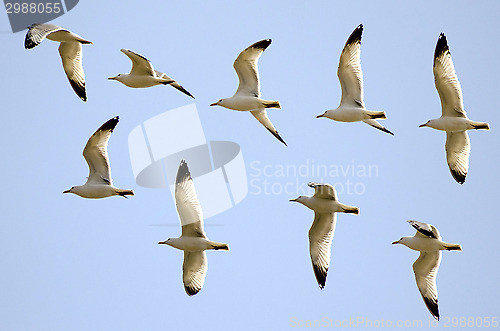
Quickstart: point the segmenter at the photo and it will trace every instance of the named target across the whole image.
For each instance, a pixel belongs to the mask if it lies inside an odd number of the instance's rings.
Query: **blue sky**
[[[498,152],[500,118],[495,99],[499,91],[499,3],[495,1],[378,2],[300,1],[213,2],[171,1],[130,2],[82,0],[71,12],[52,21],[95,43],[82,46],[88,99],[85,104],[73,92],[62,69],[56,43],[47,40],[33,50],[24,50],[24,32],[11,34],[6,14],[0,17],[2,73],[0,107],[3,113],[3,142],[0,146],[2,182],[2,220],[0,224],[0,329],[8,330],[150,330],[155,329],[264,330],[299,329],[296,321],[391,321],[394,329],[399,321],[427,327],[432,319],[419,294],[411,266],[419,254],[390,242],[415,233],[406,220],[411,219],[436,225],[445,241],[462,244],[463,252],[444,252],[437,279],[441,318],[439,328],[451,327],[454,319],[497,317],[500,310],[498,279],[498,217],[495,209],[500,181]],[[197,97],[195,101],[207,139],[231,141],[240,144],[249,180],[249,194],[239,205],[207,220],[205,229],[210,239],[230,244],[231,252],[207,252],[209,267],[204,288],[195,297],[187,297],[182,286],[182,252],[156,243],[181,234],[177,214],[168,190],[141,188],[134,181],[127,144],[128,134],[147,119],[193,101],[170,86],[134,90],[106,78],[129,71],[130,61],[119,49],[128,48],[149,57],[156,69],[167,73]],[[434,48],[440,32],[445,32],[463,91],[465,107],[471,120],[490,122],[491,131],[469,132],[472,146],[469,171],[465,185],[458,185],[449,174],[444,151],[445,133],[417,126],[441,115],[441,105],[433,82],[432,64]],[[287,200],[313,192],[304,186],[309,180],[338,184],[340,202],[360,208],[360,216],[339,214],[332,250],[331,264],[325,289],[320,292],[311,267],[307,235],[314,212]],[[384,110],[388,117],[382,124],[395,133],[393,137],[361,123],[341,123],[315,117],[327,109],[336,108],[341,94],[336,72],[340,53],[349,34],[361,22],[364,26],[361,55],[367,109]],[[269,110],[269,117],[289,147],[282,145],[250,115],[208,105],[235,92],[238,79],[231,65],[241,50],[264,37],[274,40],[259,60],[262,98],[281,101],[282,110]],[[84,182],[88,169],[81,153],[89,136],[105,121],[119,114],[119,123],[108,144],[115,186],[134,189],[137,195],[127,200],[116,197],[93,201],[61,192]],[[312,172],[320,166],[341,170],[326,177]],[[303,172],[280,171],[302,167]]]

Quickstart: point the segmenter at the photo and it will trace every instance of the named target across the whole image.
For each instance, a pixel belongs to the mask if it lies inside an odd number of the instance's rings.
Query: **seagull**
[[[93,44],[93,43],[68,30],[58,26],[50,24],[32,24],[28,29],[25,39],[25,48],[30,49],[34,48],[42,42],[44,38],[61,43],[58,49],[61,57],[64,70],[71,85],[76,94],[85,102],[87,100],[85,82],[85,77],[82,64],[82,44]]]
[[[391,244],[402,244],[413,250],[420,251],[419,258],[413,263],[413,269],[417,285],[425,304],[432,315],[437,320],[439,320],[438,299],[436,280],[437,274],[441,259],[441,250],[453,250],[462,251],[461,245],[455,244],[451,244],[443,242],[438,230],[435,226],[420,222],[410,220],[408,221],[417,231],[413,237],[403,237]]]
[[[96,131],[89,139],[83,151],[83,155],[89,167],[89,175],[87,181],[84,185],[72,187],[62,193],[72,193],[85,198],[95,199],[118,195],[125,197],[128,195],[134,195],[133,190],[118,189],[112,185],[111,172],[107,149],[107,145],[110,137],[119,120],[118,116],[109,120],[96,130]]]
[[[192,98],[194,99],[194,96],[184,88],[176,81],[164,73],[155,70],[149,60],[143,56],[130,50],[125,49],[121,49],[122,52],[129,57],[132,62],[132,67],[129,74],[118,74],[117,76],[107,78],[110,80],[116,80],[131,88],[145,88],[157,85],[170,85]]]
[[[204,230],[202,210],[199,202],[188,166],[185,160],[181,160],[176,178],[175,194],[176,206],[181,223],[182,233],[179,238],[170,238],[165,241],[162,241],[157,244],[165,244],[184,251],[183,274],[183,282],[186,293],[190,296],[197,294],[203,287],[207,270],[207,259],[205,250],[229,250],[229,246],[224,243],[217,243],[209,240],[206,235]]]
[[[394,135],[393,133],[376,121],[376,119],[387,119],[384,111],[371,111],[366,109],[363,99],[363,78],[360,60],[360,50],[363,27],[361,23],[351,34],[346,43],[340,57],[337,74],[341,85],[342,95],[338,109],[326,110],[323,114],[317,116],[317,118],[325,117],[336,121],[347,122],[355,122],[362,121],[371,126],[389,134]]]
[[[328,184],[324,184],[309,182],[308,185],[316,190],[312,197],[306,196],[299,196],[298,198],[289,200],[291,202],[298,202],[315,211],[314,221],[309,231],[309,245],[312,264],[316,279],[320,289],[324,289],[328,270],[330,262],[330,255],[332,240],[336,225],[336,212],[359,214],[359,208],[342,204],[337,199],[337,194],[335,188]]]
[[[258,61],[261,55],[264,51],[271,43],[271,39],[266,39],[257,42],[251,45],[241,52],[234,62],[233,66],[239,78],[239,85],[237,90],[232,97],[220,100],[209,105],[211,106],[221,106],[230,109],[240,111],[248,111],[270,132],[281,142],[286,145],[285,141],[280,136],[267,115],[266,108],[281,108],[280,101],[270,101],[261,99],[260,85],[258,69]]]
[[[436,119],[431,119],[418,127],[429,127],[446,132],[446,140],[445,147],[448,166],[453,177],[459,184],[464,184],[468,170],[470,149],[470,141],[466,130],[477,129],[489,130],[489,124],[485,122],[478,122],[472,121],[468,118],[463,105],[462,92],[460,84],[454,68],[446,37],[442,32],[438,39],[434,55],[434,60],[433,69],[435,81],[435,85],[441,100],[442,110],[442,114],[440,118]]]

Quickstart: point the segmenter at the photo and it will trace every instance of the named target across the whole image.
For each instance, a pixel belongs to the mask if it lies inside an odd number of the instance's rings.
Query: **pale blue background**
[[[499,95],[500,54],[499,1],[343,1],[238,1],[213,2],[175,1],[82,1],[72,10],[52,23],[68,28],[95,43],[82,46],[89,102],[81,102],[67,82],[57,50],[58,44],[47,40],[33,50],[24,50],[24,32],[11,34],[6,14],[0,14],[1,48],[0,108],[2,112],[0,258],[0,330],[176,330],[202,328],[208,330],[279,330],[293,327],[292,319],[342,321],[361,318],[377,321],[421,321],[425,327],[432,319],[417,290],[411,266],[418,253],[390,242],[415,232],[405,220],[412,219],[437,225],[445,241],[462,244],[464,252],[445,252],[438,276],[441,328],[454,317],[499,317],[498,189]],[[159,71],[165,71],[193,93],[207,139],[235,141],[241,145],[250,180],[273,183],[277,189],[314,180],[335,183],[358,182],[364,194],[339,193],[340,202],[361,207],[360,216],[339,215],[326,288],[320,292],[310,264],[307,235],[314,212],[287,200],[312,191],[303,189],[277,194],[258,194],[249,186],[249,196],[234,208],[206,221],[206,232],[211,239],[229,243],[231,252],[208,252],[209,268],[204,288],[196,297],[187,297],[182,286],[182,252],[156,243],[181,234],[175,208],[167,189],[144,189],[135,184],[128,155],[127,136],[135,126],[162,112],[193,102],[172,87],[133,89],[105,78],[129,71],[130,61],[119,50],[126,47],[147,56]],[[440,115],[441,108],[431,72],[434,48],[440,31],[446,33],[463,91],[466,109],[473,120],[490,122],[491,131],[470,132],[472,149],[467,183],[460,187],[449,174],[444,151],[445,133],[417,126]],[[314,117],[339,103],[341,90],[336,75],[339,55],[349,34],[360,23],[365,24],[361,54],[365,85],[365,103],[370,109],[387,111],[388,119],[382,123],[395,133],[394,137],[359,123],[340,123]],[[289,147],[282,145],[248,114],[207,106],[221,98],[233,95],[238,82],[232,64],[239,52],[252,43],[265,38],[274,40],[259,61],[263,98],[281,101],[283,110],[269,110],[269,116]],[[61,192],[86,180],[87,166],[80,152],[95,129],[116,114],[122,118],[109,142],[113,178],[117,187],[134,189],[137,195],[127,200],[116,197],[94,201]],[[348,175],[326,178],[311,175],[313,165],[376,167],[379,172],[365,177]],[[257,176],[258,170],[308,164],[306,174]]]

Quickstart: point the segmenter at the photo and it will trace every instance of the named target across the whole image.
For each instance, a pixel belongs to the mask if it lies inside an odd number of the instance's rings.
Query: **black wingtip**
[[[439,313],[438,304],[438,300],[436,299],[435,301],[429,298],[423,297],[424,301],[425,304],[428,309],[434,318],[439,321],[440,316]]]
[[[97,131],[113,131],[119,121],[119,116],[116,116],[112,118],[99,127]]]
[[[351,34],[348,39],[346,43],[346,45],[348,45],[356,43],[360,43],[362,38],[363,26],[361,23]]]
[[[176,178],[176,183],[179,183],[183,182],[186,178],[191,179],[191,175],[186,161],[185,160],[181,160],[178,170]]]
[[[192,287],[186,286],[184,287],[186,292],[189,296],[197,295],[196,294],[201,290],[199,289],[194,288]]]
[[[328,268],[325,270],[313,264],[313,268],[316,279],[319,286],[321,290],[324,289],[326,282]]]
[[[255,48],[264,50],[271,44],[272,40],[270,39],[266,39],[259,41],[255,43],[248,47],[249,48]]]
[[[277,131],[274,131],[268,128],[268,131],[273,134],[276,138],[286,146],[287,146],[286,142],[284,141],[278,133]]]
[[[467,173],[460,173],[450,168],[450,172],[455,180],[460,184],[464,184],[466,177]]]
[[[87,101],[87,99],[85,83],[81,84],[79,84],[76,82],[68,78],[70,84],[77,95],[85,102]]]
[[[447,52],[451,54],[447,43],[447,39],[444,33],[442,32],[441,32],[438,39],[435,50],[434,57],[435,58],[436,58]]]

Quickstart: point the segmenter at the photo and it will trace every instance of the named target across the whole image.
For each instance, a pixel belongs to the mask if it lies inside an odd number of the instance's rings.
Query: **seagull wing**
[[[132,66],[130,74],[135,75],[143,75],[156,76],[155,70],[154,70],[153,66],[149,60],[143,56],[130,50],[125,49],[121,49],[121,53],[122,52],[129,57],[132,62]]]
[[[467,116],[463,106],[462,93],[461,87],[458,78],[456,74],[447,42],[446,36],[441,32],[437,42],[434,57],[434,62],[433,69],[435,81],[435,85],[440,97],[442,106],[442,116],[446,116],[467,118]]]
[[[313,196],[317,198],[322,198],[326,199],[337,200],[337,194],[335,188],[329,184],[324,184],[318,183],[310,182],[309,181],[308,186],[314,188],[315,192]]]
[[[233,65],[239,79],[239,85],[235,95],[258,97],[260,97],[260,88],[258,68],[258,60],[263,52],[271,43],[271,39],[265,39],[251,45],[241,52],[235,61]]]
[[[25,49],[31,49],[35,47],[40,44],[47,35],[53,32],[58,31],[69,31],[65,29],[55,25],[49,24],[32,24],[28,29],[25,39]]]
[[[389,134],[394,135],[392,132],[380,124],[377,120],[373,119],[366,119],[368,120],[364,120],[363,122],[371,126],[384,132]]]
[[[184,252],[183,273],[183,280],[184,286],[186,293],[190,296],[197,294],[203,286],[205,279],[208,265],[205,251],[196,251],[192,252],[186,251]]]
[[[72,87],[76,93],[83,101],[87,101],[85,82],[85,77],[82,64],[82,46],[80,42],[61,42],[58,49],[62,60],[63,67],[70,83]]]
[[[89,139],[83,151],[83,155],[89,167],[89,174],[87,183],[100,184],[106,184],[111,185],[112,183],[107,147],[111,134],[119,121],[119,117],[117,116],[109,120],[96,130],[96,131]]]
[[[270,120],[267,115],[267,113],[265,109],[260,109],[262,110],[258,110],[250,111],[253,116],[270,132],[281,142],[287,146],[286,142],[280,136]]]
[[[434,251],[432,252],[421,252],[419,258],[414,262],[413,267],[417,286],[427,307],[433,316],[439,321],[438,296],[436,280],[437,274],[441,259],[441,251]]]
[[[171,80],[174,82],[169,84],[170,85],[178,90],[194,99],[195,97],[178,83],[178,82],[173,79],[166,74],[155,70],[155,73],[157,77],[166,79]]]
[[[361,39],[363,30],[363,26],[361,23],[351,34],[347,41],[341,54],[337,73],[342,89],[341,105],[351,105],[364,108],[363,95],[363,78],[360,60],[360,53]]]
[[[469,165],[470,143],[469,137],[467,131],[463,131],[459,132],[447,132],[447,137],[445,146],[447,161],[450,171],[453,177],[458,183],[463,184],[465,181]]]
[[[332,238],[333,238],[336,224],[336,213],[326,213],[322,214],[315,212],[315,219],[309,231],[309,236],[310,254],[313,268],[316,279],[320,288],[323,289],[325,285],[328,270],[330,262],[330,257]]]
[[[201,206],[197,197],[193,181],[187,164],[185,160],[182,160],[179,166],[176,179],[175,193],[176,207],[180,218],[182,229],[182,236],[197,237],[206,238],[203,225],[203,219]]]
[[[430,238],[441,240],[441,237],[439,232],[437,228],[435,226],[426,223],[410,220],[407,222],[412,225],[417,231],[416,235],[421,237]]]

